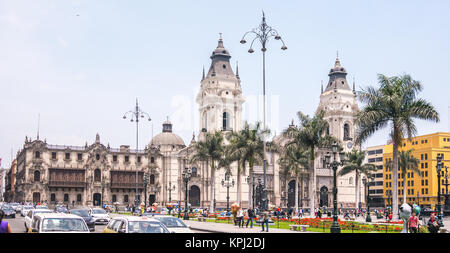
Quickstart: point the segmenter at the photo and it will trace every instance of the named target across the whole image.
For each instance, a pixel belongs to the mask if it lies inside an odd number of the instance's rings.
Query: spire
[[[335,69],[337,67],[341,67],[339,58],[339,54],[337,50],[336,55],[335,67],[334,65]]]
[[[205,69],[203,64],[203,70],[202,79],[200,80],[204,80],[205,78]]]
[[[39,132],[40,128],[39,130],[40,126],[40,114],[38,114],[38,121],[37,136],[37,140],[39,140]]]
[[[355,88],[355,79],[353,76],[353,93],[356,93]]]
[[[98,133],[97,132],[96,137],[95,143],[98,144],[100,143],[100,138]]]
[[[172,132],[172,125],[170,121],[169,122],[169,118],[167,115],[167,118],[165,122],[163,124],[163,132]]]
[[[238,64],[238,61],[236,61],[236,76],[239,80]]]
[[[323,80],[321,80],[321,95],[323,92]]]
[[[196,143],[195,138],[195,132],[193,132],[192,139],[190,143],[191,145],[195,143]]]
[[[219,33],[219,34],[218,48],[223,48],[224,47],[223,44],[222,33]]]
[[[336,59],[334,67],[330,69],[329,74],[328,73],[329,79],[328,84],[326,84],[325,92],[332,91],[333,89],[336,93],[337,91],[338,90],[348,90],[350,91],[351,89],[348,84],[346,78],[347,73],[344,67],[342,67],[339,58],[339,54],[337,51],[336,55]]]

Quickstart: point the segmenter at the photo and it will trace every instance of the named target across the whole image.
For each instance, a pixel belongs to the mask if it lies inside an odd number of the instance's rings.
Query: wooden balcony
[[[86,187],[86,182],[82,181],[49,181],[48,184],[49,187],[84,187],[82,188]]]
[[[136,187],[136,183],[128,183],[112,182],[111,184],[111,188],[120,189],[135,189]],[[142,183],[138,183],[138,187],[139,189],[143,189],[144,188],[144,184]]]

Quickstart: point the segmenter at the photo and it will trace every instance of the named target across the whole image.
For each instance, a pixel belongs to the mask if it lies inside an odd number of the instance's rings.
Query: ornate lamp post
[[[105,178],[103,174],[102,176],[102,180],[101,185],[102,189],[101,200],[101,206],[103,209],[104,199],[104,194],[105,182]]]
[[[139,118],[147,118],[149,122],[150,121],[151,121],[149,114],[141,110],[139,106],[138,105],[138,101],[136,98],[136,105],[134,111],[129,111],[124,114],[123,119],[127,119],[127,114],[131,115],[130,118],[130,122],[136,122],[136,183],[135,202],[135,206],[138,207],[139,206],[138,191],[138,134]]]
[[[148,209],[147,208],[147,194],[148,178],[148,174],[146,173],[144,173],[144,194],[145,198],[143,199],[145,199],[144,204],[144,210]]]
[[[248,202],[249,208],[251,205],[254,209],[255,205],[255,184],[254,177],[247,176],[246,180],[249,185],[249,190],[251,186],[252,192],[252,193]]]
[[[188,211],[188,184],[190,179],[192,175],[192,173],[191,169],[187,168],[185,168],[182,173],[182,178],[185,184],[185,209],[184,213],[183,220],[189,220]]]
[[[363,178],[363,182],[367,187],[367,202],[366,207],[367,205],[367,211],[366,222],[372,222],[370,214],[370,183],[373,182],[374,182],[374,175],[370,174],[368,176],[367,174],[367,179],[365,178]]]
[[[166,186],[166,189],[169,193],[169,203],[171,203],[171,192],[175,190],[175,185],[171,185],[171,183],[169,180],[169,184],[170,185]]]
[[[328,152],[325,157],[326,166],[333,169],[333,221],[330,230],[331,233],[340,233],[341,231],[339,224],[337,220],[338,219],[337,212],[337,177],[336,172],[338,168],[338,166],[342,166],[344,163],[345,157],[345,153],[343,152],[339,152],[339,156],[340,160],[339,162],[337,161],[336,156],[338,150],[338,146],[337,143],[332,144],[333,162],[330,162],[331,156]]]
[[[445,183],[443,185],[445,186],[446,190],[445,196],[444,209],[445,211],[449,209],[450,205],[448,189],[448,184],[449,186],[448,179],[448,168],[449,167],[445,166],[445,173],[444,177],[445,179]]]
[[[256,28],[252,29],[252,30],[245,33],[240,41],[241,45],[246,43],[245,36],[249,34],[253,35],[254,37],[250,45],[249,53],[253,53],[254,51],[252,48],[254,42],[257,40],[260,42],[262,47],[261,50],[263,53],[263,115],[264,113],[263,120],[263,129],[266,130],[266,115],[265,108],[266,104],[265,93],[265,53],[267,49],[266,46],[269,40],[272,36],[276,40],[280,40],[283,44],[281,48],[283,50],[287,49],[277,30],[267,25],[265,18],[264,11],[263,16],[261,24]],[[264,175],[263,194],[262,199],[263,197],[263,209],[268,209],[267,204],[268,204],[267,200],[266,173],[266,146],[265,137],[263,137],[263,165]]]
[[[228,170],[225,174],[225,179],[222,179],[221,184],[222,182],[222,186],[227,188],[227,213],[229,210],[229,188],[234,186],[235,182],[234,179],[230,180],[231,173]]]
[[[443,165],[443,161],[442,163],[443,158],[443,154],[438,154],[436,159],[437,161],[437,166],[436,166],[438,181],[438,193],[437,197],[438,203],[436,207],[436,211],[438,212],[438,221],[440,224],[441,226],[442,222],[442,216],[441,203],[440,198],[441,200],[441,173]]]

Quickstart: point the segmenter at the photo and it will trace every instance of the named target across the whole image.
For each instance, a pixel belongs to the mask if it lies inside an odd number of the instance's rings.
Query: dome
[[[156,145],[178,145],[185,146],[185,144],[182,138],[179,136],[171,132],[162,132],[154,137],[151,141],[151,144]]]

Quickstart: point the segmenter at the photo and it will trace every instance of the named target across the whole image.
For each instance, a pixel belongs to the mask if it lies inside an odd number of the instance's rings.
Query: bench
[[[306,232],[306,229],[310,226],[308,225],[288,225],[290,226],[290,230],[297,231],[297,228],[300,228],[302,232]]]
[[[444,228],[440,228],[439,231],[439,233],[448,233],[448,230]]]

